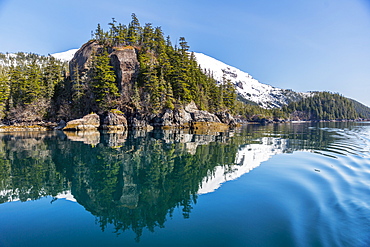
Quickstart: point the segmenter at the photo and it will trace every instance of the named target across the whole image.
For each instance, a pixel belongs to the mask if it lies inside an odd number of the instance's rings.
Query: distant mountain
[[[370,119],[370,108],[363,104],[355,100],[351,99],[349,99],[353,102],[354,106],[354,107],[356,111],[360,116],[362,118],[366,119]]]
[[[60,60],[64,62],[69,62],[74,56],[74,54],[79,50],[77,49],[73,49],[63,52],[52,54],[50,55],[53,56],[55,58]]]
[[[262,83],[255,79],[249,74],[229,65],[226,64],[216,59],[201,53],[193,52],[198,63],[205,73],[209,73],[220,83],[222,83],[223,79],[229,80],[234,84],[239,96],[247,102],[253,102],[262,107],[267,109],[276,107],[280,107],[294,101],[298,101],[305,97],[310,96],[310,93],[300,93],[287,89],[281,89]],[[67,51],[50,55],[62,61],[70,61],[78,50],[79,49],[72,49]]]
[[[224,78],[231,81],[235,86],[237,92],[240,96],[248,101],[254,102],[264,108],[269,108],[280,107],[293,101],[297,101],[305,97],[310,96],[310,93],[298,93],[288,89],[282,89],[261,83],[249,74],[202,53],[194,53],[197,61],[201,68],[207,72],[205,73],[211,73],[215,79],[221,83]]]

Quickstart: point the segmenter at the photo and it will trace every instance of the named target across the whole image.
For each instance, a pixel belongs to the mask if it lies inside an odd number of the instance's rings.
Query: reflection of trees
[[[167,215],[171,215],[176,206],[181,208],[185,218],[189,217],[193,204],[196,203],[198,190],[205,178],[211,177],[217,166],[221,165],[228,166],[234,165],[239,147],[244,144],[258,144],[261,137],[287,139],[285,153],[303,149],[326,150],[338,137],[334,134],[316,127],[325,127],[322,124],[310,129],[304,124],[296,125],[269,125],[265,126],[249,125],[235,133],[221,133],[216,136],[194,135],[177,131],[165,131],[148,133],[136,132],[128,136],[120,134],[101,134],[98,144],[87,141],[80,135],[78,141],[72,141],[70,136],[60,135],[21,134],[0,135],[0,202],[4,202],[17,198],[23,201],[49,195],[55,196],[59,193],[70,189],[75,199],[97,218],[103,231],[108,224],[113,224],[118,233],[131,228],[139,238],[144,228],[154,231],[155,227],[164,227]],[[335,127],[335,123],[330,123],[327,127]]]
[[[66,185],[65,180],[60,172],[58,172],[50,156],[51,152],[44,138],[47,136],[40,137],[31,133],[21,133],[17,135],[4,135],[0,141],[0,202],[6,202],[10,200],[18,200],[25,201],[30,199],[34,200],[47,195],[55,196],[60,192],[66,189]]]
[[[67,173],[72,175],[70,179],[72,183],[72,193],[78,202],[98,218],[99,223],[104,231],[107,224],[113,224],[118,232],[132,229],[139,237],[144,227],[153,232],[155,227],[164,227],[167,214],[171,214],[176,207],[182,208],[183,216],[188,219],[192,206],[196,201],[196,194],[202,181],[219,164],[233,164],[238,145],[215,142],[197,147],[194,155],[189,153],[185,143],[176,142],[170,143],[147,136],[139,138],[130,138],[118,149],[114,149],[101,144],[94,148],[77,142],[70,142],[71,147],[65,154],[65,148],[54,150],[53,156],[55,164],[74,164],[66,166],[66,170],[72,169]]]

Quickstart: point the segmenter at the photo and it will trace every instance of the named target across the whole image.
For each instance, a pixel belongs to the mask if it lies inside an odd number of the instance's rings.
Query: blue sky
[[[68,50],[74,48],[78,48],[90,38],[91,31],[95,29],[99,22],[105,28],[113,16],[119,22],[126,24],[131,20],[131,13],[136,13],[141,24],[151,23],[155,26],[161,26],[166,35],[170,35],[174,43],[179,37],[184,36],[190,45],[191,50],[204,53],[249,73],[261,82],[282,88],[287,88],[299,91],[312,91],[316,90],[338,92],[370,106],[370,0],[222,0],[190,0],[184,1],[154,0],[107,0],[103,1],[67,0],[60,1],[52,0],[0,0],[0,52],[15,52],[19,51],[32,52],[45,55]]]

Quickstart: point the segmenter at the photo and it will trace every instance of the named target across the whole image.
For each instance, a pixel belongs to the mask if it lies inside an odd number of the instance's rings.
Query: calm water
[[[249,125],[239,130],[213,134],[194,134],[176,131],[131,132],[127,134],[87,133],[22,133],[0,134],[0,246],[267,246],[370,246],[370,123],[329,123],[307,124]]]

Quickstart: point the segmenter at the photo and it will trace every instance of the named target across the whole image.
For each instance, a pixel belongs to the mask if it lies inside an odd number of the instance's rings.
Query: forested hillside
[[[356,119],[361,116],[356,112],[353,101],[338,94],[327,92],[314,92],[312,96],[304,98],[300,101],[291,103],[287,106],[283,107],[283,111],[291,113],[293,118],[298,118],[301,120],[337,120]]]
[[[232,84],[227,82],[219,86],[211,76],[204,73],[199,67],[192,53],[188,52],[189,46],[184,37],[179,38],[178,45],[173,46],[169,36],[165,37],[160,27],[154,27],[148,23],[142,27],[134,13],[131,22],[126,26],[113,20],[109,25],[109,30],[104,31],[99,24],[92,37],[101,46],[94,55],[93,63],[92,76],[83,78],[74,77],[72,85],[90,84],[93,92],[93,96],[98,104],[98,109],[91,109],[97,111],[112,108],[121,108],[128,104],[133,108],[148,112],[158,113],[164,108],[173,109],[175,104],[185,104],[194,101],[200,109],[212,112],[234,109],[236,97],[235,90]],[[120,98],[115,75],[107,57],[114,51],[124,50],[125,49],[135,49],[140,67],[137,79],[132,86],[132,91],[127,98]],[[75,104],[79,104],[78,99],[73,99]]]
[[[337,94],[326,92],[315,92],[297,97],[293,102],[280,108],[266,109],[240,96],[237,98],[234,84],[225,77],[218,83],[209,71],[203,71],[199,66],[193,53],[189,52],[189,46],[184,37],[179,38],[178,45],[173,45],[169,36],[165,36],[161,28],[153,26],[149,23],[141,25],[136,15],[132,13],[132,20],[127,26],[112,20],[107,31],[99,25],[92,34],[92,39],[82,46],[68,65],[50,56],[42,56],[30,53],[0,54],[0,119],[7,123],[39,121],[43,120],[54,121],[75,119],[92,112],[103,114],[114,109],[124,113],[149,122],[167,110],[178,109],[193,101],[198,109],[214,113],[230,113],[239,118],[249,121],[314,120],[333,120],[370,118],[370,109],[360,103]]]
[[[370,108],[366,106],[355,100],[351,99],[349,100],[352,101],[354,105],[354,107],[356,111],[359,115],[361,118],[366,119],[370,119]]]
[[[29,53],[18,53],[14,54],[0,54],[0,119],[28,121],[41,120],[50,117],[51,112],[51,103],[55,93],[56,85],[61,82],[66,78],[67,70],[67,64],[60,61],[50,56],[47,57]]]

